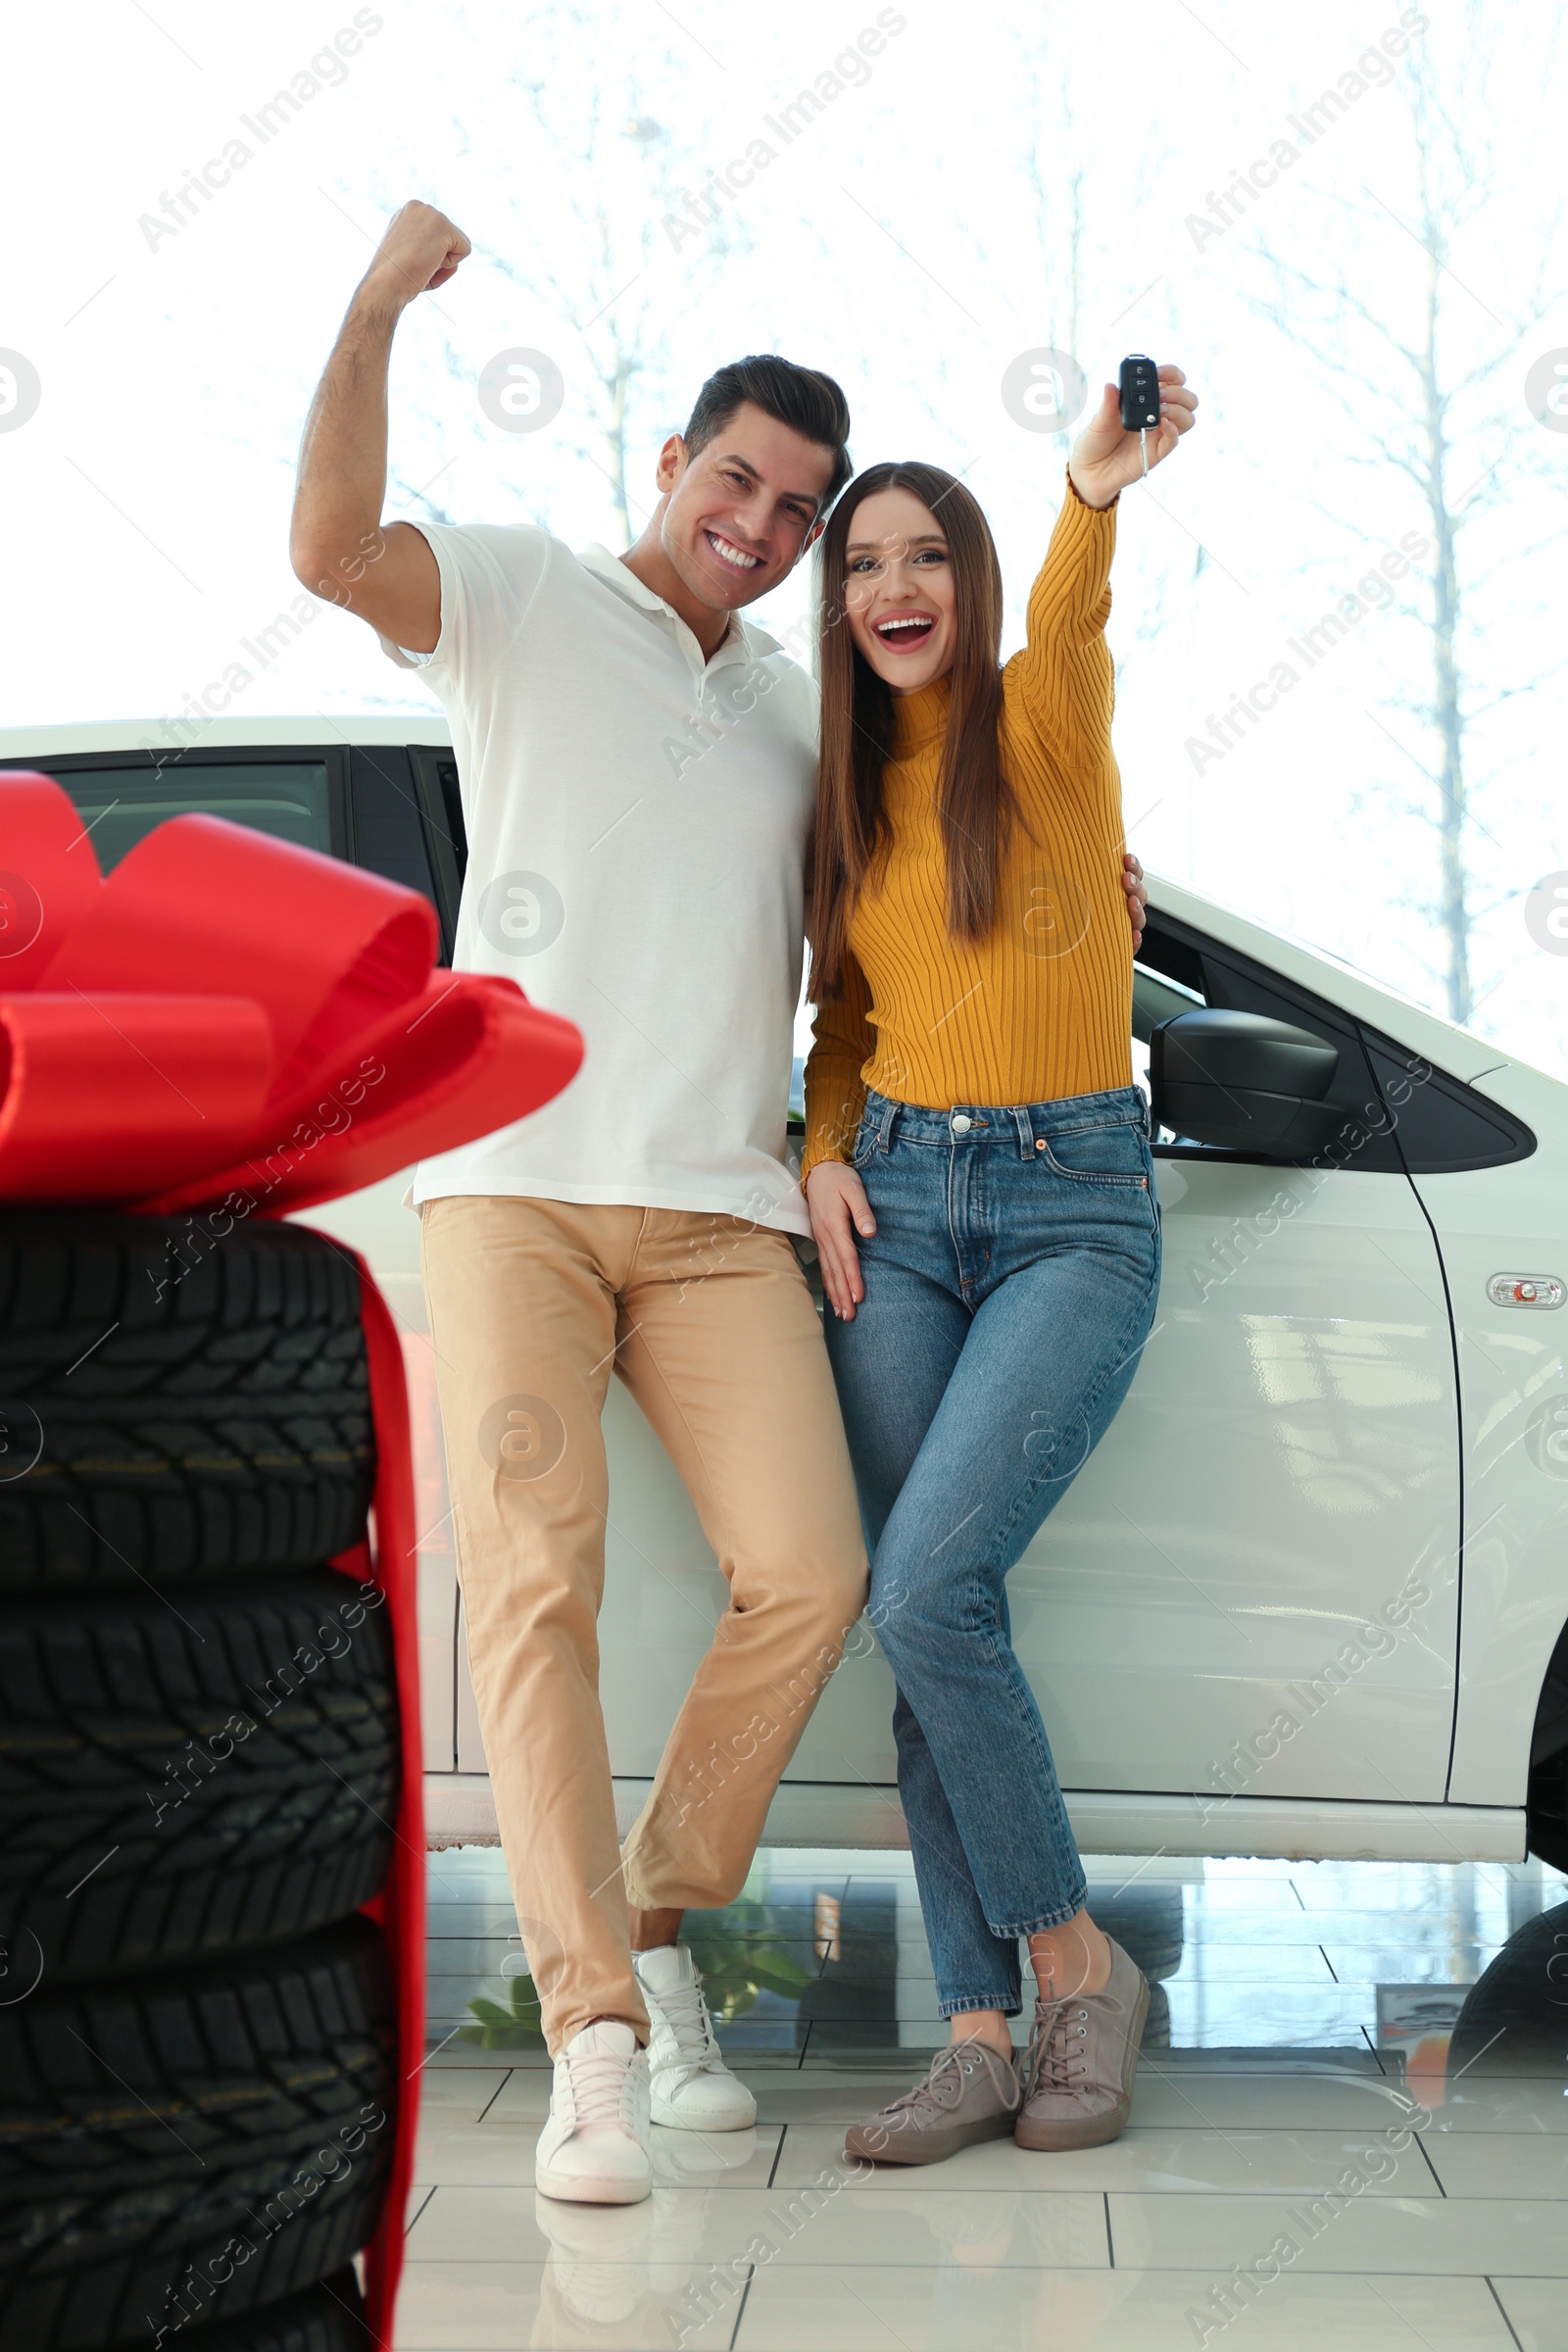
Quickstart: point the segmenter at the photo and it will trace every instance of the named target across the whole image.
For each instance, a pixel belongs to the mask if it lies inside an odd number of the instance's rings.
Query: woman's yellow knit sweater
[[[868,1086],[897,1101],[937,1107],[1049,1101],[1130,1085],[1132,951],[1122,876],[1123,831],[1119,775],[1110,746],[1114,669],[1105,640],[1115,510],[1091,510],[1068,481],[1068,490],[1028,607],[1026,647],[1004,664],[1004,764],[1022,813],[1003,865],[995,925],[983,941],[956,941],[947,932],[945,857],[935,800],[950,691],[947,679],[896,700],[896,737],[882,784],[891,839],[861,889],[853,916],[844,992],[818,1009],[806,1076],[805,1176],[819,1159],[851,1155]]]

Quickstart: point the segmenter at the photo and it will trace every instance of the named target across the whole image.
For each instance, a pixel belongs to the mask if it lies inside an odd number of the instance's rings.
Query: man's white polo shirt
[[[804,859],[814,783],[817,698],[810,678],[739,614],[711,662],[671,608],[603,547],[576,555],[537,526],[420,526],[440,568],[441,633],[432,657],[386,652],[429,680],[450,720],[468,844],[454,965],[515,978],[530,1000],[574,1021],[585,1036],[585,1063],[567,1090],[529,1117],[420,1164],[414,1196],[514,1195],[731,1214],[802,1234],[810,1231],[800,1190],[785,1163],[785,1124],[803,955]]]

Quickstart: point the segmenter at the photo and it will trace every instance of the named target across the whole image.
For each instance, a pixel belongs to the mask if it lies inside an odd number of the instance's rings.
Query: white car
[[[1134,989],[1136,1055],[1154,1083],[1164,1272],[1155,1329],[1116,1422],[1009,1580],[1014,1641],[1040,1700],[1080,1844],[1094,1853],[1519,1860],[1529,1850],[1568,1868],[1568,1089],[1313,950],[1155,877]],[[43,768],[74,794],[106,869],[155,821],[203,808],[369,867],[431,898],[450,953],[466,857],[455,768],[442,720],[315,718],[77,726],[0,734],[0,765]],[[638,1810],[675,1710],[722,1604],[723,1584],[680,1482],[632,1401],[614,1387],[606,1413],[612,1478],[601,1688],[623,1818]],[[495,1822],[469,1680],[407,1174],[307,1214],[366,1253],[403,1329],[417,1446],[425,1755],[432,1842],[494,1838]],[[863,1625],[802,1740],[768,1822],[771,1844],[902,1845],[887,1668]]]

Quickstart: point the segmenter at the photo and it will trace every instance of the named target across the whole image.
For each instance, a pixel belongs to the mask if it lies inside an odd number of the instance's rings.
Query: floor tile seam
[[[404,2225],[404,2239],[406,2244],[416,2225],[423,2216],[441,2183],[430,2183],[416,2211],[412,2217],[406,2217]],[[414,2193],[415,2189],[425,2184],[410,2182],[410,2194]]]
[[[744,2181],[731,2179],[715,2180],[666,2180],[655,2176],[654,2188],[672,2196],[709,2196],[717,2194],[730,2197],[766,2194],[771,2187],[815,2185],[814,2181],[790,2184],[780,2181]],[[534,2184],[532,2180],[494,2181],[430,2180],[428,2175],[417,2175],[410,2186],[447,2187],[462,2191],[466,2197],[476,2192],[498,2194],[523,2194]],[[1009,2193],[1037,2195],[1069,2193],[1063,2190],[1048,2192],[1030,2190]]]
[[[420,2142],[432,2136],[465,2136],[483,2132],[484,2145],[504,2145],[510,2132],[519,2134],[542,2130],[548,2115],[543,2111],[536,2115],[520,2115],[491,2120],[484,2124],[434,2124],[421,2116],[416,2135]],[[651,2126],[656,2134],[668,2134],[667,2139],[656,2137],[654,2146],[686,2144],[687,2134],[675,2127]],[[761,2137],[788,2130],[791,2119],[764,2119],[746,2129],[753,2130]],[[715,2132],[691,2134],[705,2142],[728,2139],[732,2135]],[[813,2121],[832,2126],[840,2119],[830,2117],[817,2119],[793,2119]]]
[[[933,2278],[953,2277],[952,2265],[941,2261],[941,2249],[933,2249],[931,2258],[862,2259],[841,2254],[828,2261],[796,2261],[783,2254],[763,2266],[773,2276],[811,2270],[837,2272],[885,2271],[904,2278],[913,2272]],[[1037,2252],[988,2262],[984,2277],[1004,2272],[1021,2278],[1054,2273],[1109,2278],[1113,2274],[1102,2250],[1097,2258],[1078,2261],[1061,2258],[1043,2262]],[[438,2255],[424,2254],[417,2259],[426,2270],[467,2271],[491,2258],[466,2253]],[[645,2276],[650,2264],[648,2256],[620,2258],[595,2255],[593,2260],[595,2271]],[[517,2258],[516,2263],[505,2262],[502,2267],[544,2271],[549,2266],[549,2253],[541,2257]],[[1124,2265],[1114,2276],[1135,2277],[1139,2272]],[[405,2264],[405,2275],[414,2258],[411,2253]]]
[[[1446,2286],[1466,2278],[1477,2286],[1491,2286],[1498,2278],[1507,2286],[1558,2286],[1563,2277],[1561,2270],[1445,2270],[1441,2272],[1392,2271],[1361,2270],[1295,2270],[1281,2274],[1281,2279],[1367,2279],[1371,2276],[1394,2279],[1424,2279]],[[477,2264],[493,2270],[549,2270],[550,2252],[535,2256],[472,2256],[468,2253],[409,2253],[401,2270],[472,2270]],[[954,2277],[940,2260],[857,2263],[837,2258],[829,2263],[769,2263],[763,2266],[776,2278],[810,2270],[886,2270],[901,2278],[911,2269]],[[1115,2279],[1200,2279],[1214,2271],[1211,2263],[1116,2263]],[[1003,2263],[994,2267],[1046,2277],[1069,2270],[1076,2278],[1086,2269],[1108,2280],[1113,2272],[1103,2263],[1042,2263],[1032,2260],[1028,2263]],[[607,2257],[606,2270],[645,2270],[648,2258],[627,2258],[624,2264]]]
[[[506,2071],[501,2082],[475,2121],[475,2128],[482,2123],[501,2094],[515,2070],[509,2067]]]
[[[961,2194],[1025,2198],[1042,2203],[1074,2195],[1150,2197],[1175,2203],[1203,2197],[1254,2203],[1271,2200],[1278,2203],[1309,2202],[1334,2191],[1332,2182],[1289,2189],[1227,2187],[1173,2188],[1108,2184],[1097,2188],[1084,2182],[1044,2189],[1023,2186],[1007,2180],[965,2188],[913,2181],[860,2186],[860,2197],[908,2196]],[[1414,2202],[1410,2192],[1382,2183],[1371,2186],[1361,2202]],[[1521,2198],[1466,2199],[1466,2203],[1555,2204],[1565,2200]],[[779,2180],[771,2185],[799,2190],[813,2183]],[[1440,2200],[1436,2196],[1425,2198],[1429,2204],[1461,2202],[1455,2199]]]
[[[428,2132],[465,2133],[483,2131],[488,2137],[500,2138],[510,2128],[528,2129],[543,2125],[546,2117],[521,2115],[462,2122],[434,2121],[427,2112],[421,2112],[416,2129],[421,2136]],[[762,2132],[787,2130],[788,2119],[760,2121],[748,2128]],[[707,2139],[721,2139],[730,2135],[713,2131],[692,2134]],[[652,2126],[653,2130],[675,2133],[677,2127]],[[824,2118],[819,2120],[830,2123],[836,2119]]]
[[[1307,2279],[1358,2280],[1370,2278],[1446,2286],[1464,2280],[1497,2291],[1494,2283],[1556,2286],[1562,2282],[1561,2273],[1496,2272],[1453,2272],[1428,2276],[1405,2271],[1334,2270],[1326,2269],[1282,2273],[1282,2282]],[[879,2270],[899,2278],[913,2270],[953,2275],[937,2261],[880,2260],[850,2262],[837,2259],[760,2266],[775,2276],[853,2269],[858,2272]],[[461,2261],[478,2267],[509,2272],[542,2274],[550,2268],[551,2253],[526,2257],[431,2257],[411,2251],[405,2257],[404,2276],[416,2269],[447,2271]],[[1184,2278],[1202,2275],[1213,2266],[1191,2266],[1168,2263],[1128,2265],[1124,2260],[1115,2267],[1117,2278]],[[1001,2266],[1045,2277],[1067,2270],[1078,2276],[1089,2266],[1033,2262]],[[646,2258],[605,2263],[602,2267],[635,2271],[647,2268]],[[1111,2277],[1109,2266],[1094,2266],[1094,2276]]]
[[[1165,2261],[1149,2264],[1120,2260],[1113,2270],[1107,2261],[1041,2260],[1038,2255],[988,2263],[986,2276],[1002,2271],[1020,2276],[1086,2275],[1123,2279],[1210,2278],[1218,2265]],[[1381,2270],[1369,2265],[1342,2268],[1325,2266],[1282,2274],[1285,2278],[1353,2281],[1376,2278],[1396,2282],[1448,2286],[1459,2280],[1488,2284],[1494,2276],[1512,2283],[1558,2285],[1564,2280],[1564,2272],[1510,2272],[1457,2271],[1435,2273],[1392,2268]],[[764,2267],[775,2277],[808,2272],[881,2271],[901,2278],[911,2273],[951,2278],[951,2267],[941,2262],[939,2249],[934,2258],[856,2259],[841,2255],[827,2261],[773,2262]],[[612,2258],[603,2263],[603,2268],[634,2271],[647,2266],[636,2262],[617,2262]],[[444,2267],[470,2257],[424,2258],[418,2258],[428,2267]],[[516,2266],[544,2268],[543,2262]]]
[[[1483,2274],[1486,2284],[1513,2344],[1523,2352],[1521,2340],[1514,2328],[1512,2320],[1503,2302],[1493,2275]]]
[[[1372,2034],[1363,2022],[1360,2031],[1380,2075],[1387,2077],[1390,2070],[1384,2065]]]
[[[1395,2269],[1379,2270],[1370,2264],[1357,2268],[1341,2269],[1324,2267],[1281,2273],[1281,2279],[1330,2279],[1351,2281],[1370,2278],[1397,2282],[1447,2286],[1466,2280],[1478,2284],[1488,2283],[1494,2275],[1511,2282],[1557,2286],[1568,2275],[1562,2272],[1547,2273],[1464,2271],[1439,2272]],[[1219,2264],[1188,2265],[1174,2263],[1137,2264],[1121,2261],[1114,2275],[1120,2279],[1175,2278],[1212,2278]],[[1071,2268],[1075,2274],[1090,2266],[1044,2264],[1034,2266],[1039,2273]],[[881,2266],[891,2270],[926,2268],[912,2263]],[[856,2269],[872,2267],[856,2263]],[[815,2266],[826,2270],[833,2265]]]
[[[1492,2138],[1509,2140],[1527,2136],[1553,2143],[1568,2138],[1568,2132],[1545,2132],[1537,2131],[1511,2131],[1504,2127],[1480,2127],[1467,2131],[1457,2131],[1437,2119],[1431,2129],[1423,2128],[1421,2136],[1430,2138],[1432,2129],[1442,2132],[1449,2139],[1475,2140]],[[1559,2084],[1560,2095],[1568,2096],[1568,2091],[1562,2091]]]
[[[757,2275],[757,2265],[748,2266],[734,2324],[729,2339],[729,2352],[735,2352],[752,2284]]]
[[[1441,2195],[1446,2201],[1449,2197],[1449,2192],[1438,2172],[1426,2143],[1426,2134],[1421,2132],[1412,2132],[1411,2137],[1421,2154],[1423,2161]]]
[[[1508,2203],[1568,2205],[1568,2182],[1561,2190],[1547,2189],[1536,2192],[1526,2188],[1497,2190],[1482,2189],[1455,2191],[1446,2187],[1434,2173],[1433,2186],[1416,2192],[1431,2202],[1461,2206],[1469,2203],[1486,2204]],[[818,2119],[815,2123],[798,2120],[793,2124],[764,2126],[762,2130],[779,2132],[779,2139],[772,2152],[775,2166],[782,2161],[785,2136],[793,2129],[802,2139],[818,2132],[825,2137],[839,2137],[844,2125],[856,2119],[852,2118]],[[1250,2196],[1277,2194],[1295,2196],[1308,2191],[1296,2188],[1276,2190],[1270,2188],[1164,2186],[1137,2192],[1177,2196],[1237,2194]],[[748,2184],[723,2178],[710,2181],[671,2182],[664,2185],[700,2188],[738,2187]],[[1369,2193],[1377,2196],[1409,2195],[1410,2191],[1393,2186],[1392,2181],[1368,2183]],[[1353,2132],[1341,2132],[1330,2131],[1320,2135],[1333,2140],[1357,2140],[1367,2135]],[[921,2177],[908,2182],[911,2189],[925,2186],[925,2167],[903,2168]],[[1180,2133],[1182,2127],[1136,2127],[1151,2134],[1164,2134],[1167,2130]],[[956,2186],[962,2188],[962,2181],[955,2183],[951,2177],[932,2185],[943,2193]],[[1055,2194],[1067,2191],[1045,2184],[1026,2192],[1032,2194]],[[484,2181],[453,2184],[474,2187],[503,2187],[515,2184]],[[1218,2143],[1226,2136],[1217,2131],[1203,2134]],[[414,2179],[429,2178],[424,2173],[416,2171]],[[535,2129],[535,2119],[529,2119],[527,2129]],[[537,2120],[537,2129],[542,2131],[545,2119]],[[1123,2137],[1130,2137],[1133,2128]],[[1510,2136],[1477,2134],[1476,2136]]]
[[[815,2175],[795,2179],[785,2172],[770,2180],[704,2181],[653,2180],[662,2205],[674,2206],[694,2199],[734,2201],[746,2197],[763,2197],[779,2193],[798,2194],[818,2186]],[[411,2185],[411,2190],[437,2187],[454,2190],[462,2196],[471,2214],[475,2209],[472,2200],[481,2195],[507,2199],[524,2199],[536,2183],[535,2178],[478,2181],[436,2177],[421,2169]],[[971,2193],[1025,2195],[1032,2199],[1066,2195],[1065,2189],[1049,2192],[993,2187]],[[883,2195],[891,2192],[862,2187],[860,2195]],[[497,2210],[506,2212],[512,2209],[504,2205]],[[1076,2193],[1100,2193],[1092,2189]]]
[[[1119,2136],[1121,2145],[1136,2145],[1146,2138],[1235,2145],[1239,2138],[1278,2136],[1295,2140],[1309,2138],[1331,2142],[1365,2141],[1372,2133],[1372,2128],[1363,2124],[1234,2124],[1228,2128],[1209,2124],[1133,2122],[1127,2125]],[[830,2132],[858,2119],[852,2115],[844,2117],[796,2118],[782,2126],[769,2124],[768,2129],[793,2129],[802,2134]],[[1480,2132],[1470,2134],[1449,2134],[1450,2138],[1513,2140],[1546,2135]],[[1421,2136],[1412,2129],[1412,2140]]]
[[[966,2187],[898,2180],[879,2187],[862,2187],[862,2196],[934,2195],[1024,2199],[1040,2205],[1069,2197],[1099,2199],[1107,2194],[1166,2195],[1164,2191],[1111,2190],[1079,2184],[1048,2188],[1026,2188],[1004,2182]],[[776,2180],[765,2183],[725,2180],[694,2183],[654,2180],[655,2188],[674,2196],[762,2197],[774,2192],[796,2194],[818,2185],[813,2175],[812,2180],[794,2182]],[[414,2181],[410,2187],[452,2188],[468,2195],[476,2190],[497,2195],[525,2195],[532,2181],[493,2182]],[[1273,2195],[1278,2201],[1297,2201],[1312,2191],[1232,2191],[1227,2189],[1168,2193],[1256,2199]],[[853,2193],[854,2181],[845,2184]]]
[[[1336,2070],[1309,2067],[1228,2066],[1182,2065],[1162,2074],[1158,2059],[1145,2050],[1140,2061],[1142,2071],[1161,2081],[1198,2074],[1248,2081],[1276,2080],[1326,2082],[1355,2087],[1358,2082],[1375,2089],[1390,2082],[1390,2077],[1367,2070],[1354,2080]],[[1545,2086],[1561,2097],[1564,2080],[1560,2074],[1479,2077],[1477,2086],[1491,2085],[1494,2097],[1503,2086],[1511,2091],[1519,2087]]]
[[[1533,2213],[1557,2207],[1565,2200],[1520,2196],[1445,2198],[1435,2194],[1413,2195],[1394,2189],[1372,2190],[1356,2200],[1356,2210],[1418,2207],[1421,2222],[1452,2219],[1467,2212],[1490,2213],[1501,2206]],[[1328,2190],[1214,2190],[1173,2191],[1116,2187],[1103,2192],[1114,2198],[1193,2205],[1202,2197],[1217,2202],[1287,2206],[1312,2202]],[[1564,2245],[1564,2269],[1539,2275],[1551,2278],[1568,2278],[1568,2242]]]
[[[1395,2116],[1386,2123],[1379,2117],[1259,2123],[1248,2117],[1221,2122],[1205,2116],[1201,2122],[1176,2118],[1155,2121],[1146,2115],[1130,2122],[1118,2136],[1124,2144],[1150,2152],[1159,2145],[1206,2152],[1221,2143],[1235,2152],[1250,2139],[1260,2143],[1259,2154],[1270,2156],[1280,2141],[1295,2141],[1322,2152],[1341,2146],[1363,2145],[1390,2131],[1410,2131],[1412,2137],[1421,2136],[1417,2129]],[[1558,2145],[1568,2141],[1568,2133],[1479,2132],[1446,2133],[1447,2141],[1494,2140],[1511,2144],[1524,2139]],[[858,2119],[847,2111],[844,2115],[796,2116],[785,2120],[802,2134],[819,2133]],[[1064,2150],[1063,2155],[1093,2152]],[[1029,2151],[1048,2156],[1050,2151]]]

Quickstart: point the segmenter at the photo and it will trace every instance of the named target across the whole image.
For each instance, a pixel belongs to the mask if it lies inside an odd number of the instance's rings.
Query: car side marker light
[[[1493,1276],[1487,1284],[1487,1294],[1491,1301],[1498,1306],[1546,1309],[1555,1309],[1563,1304],[1568,1289],[1562,1280],[1554,1276],[1499,1273]]]

